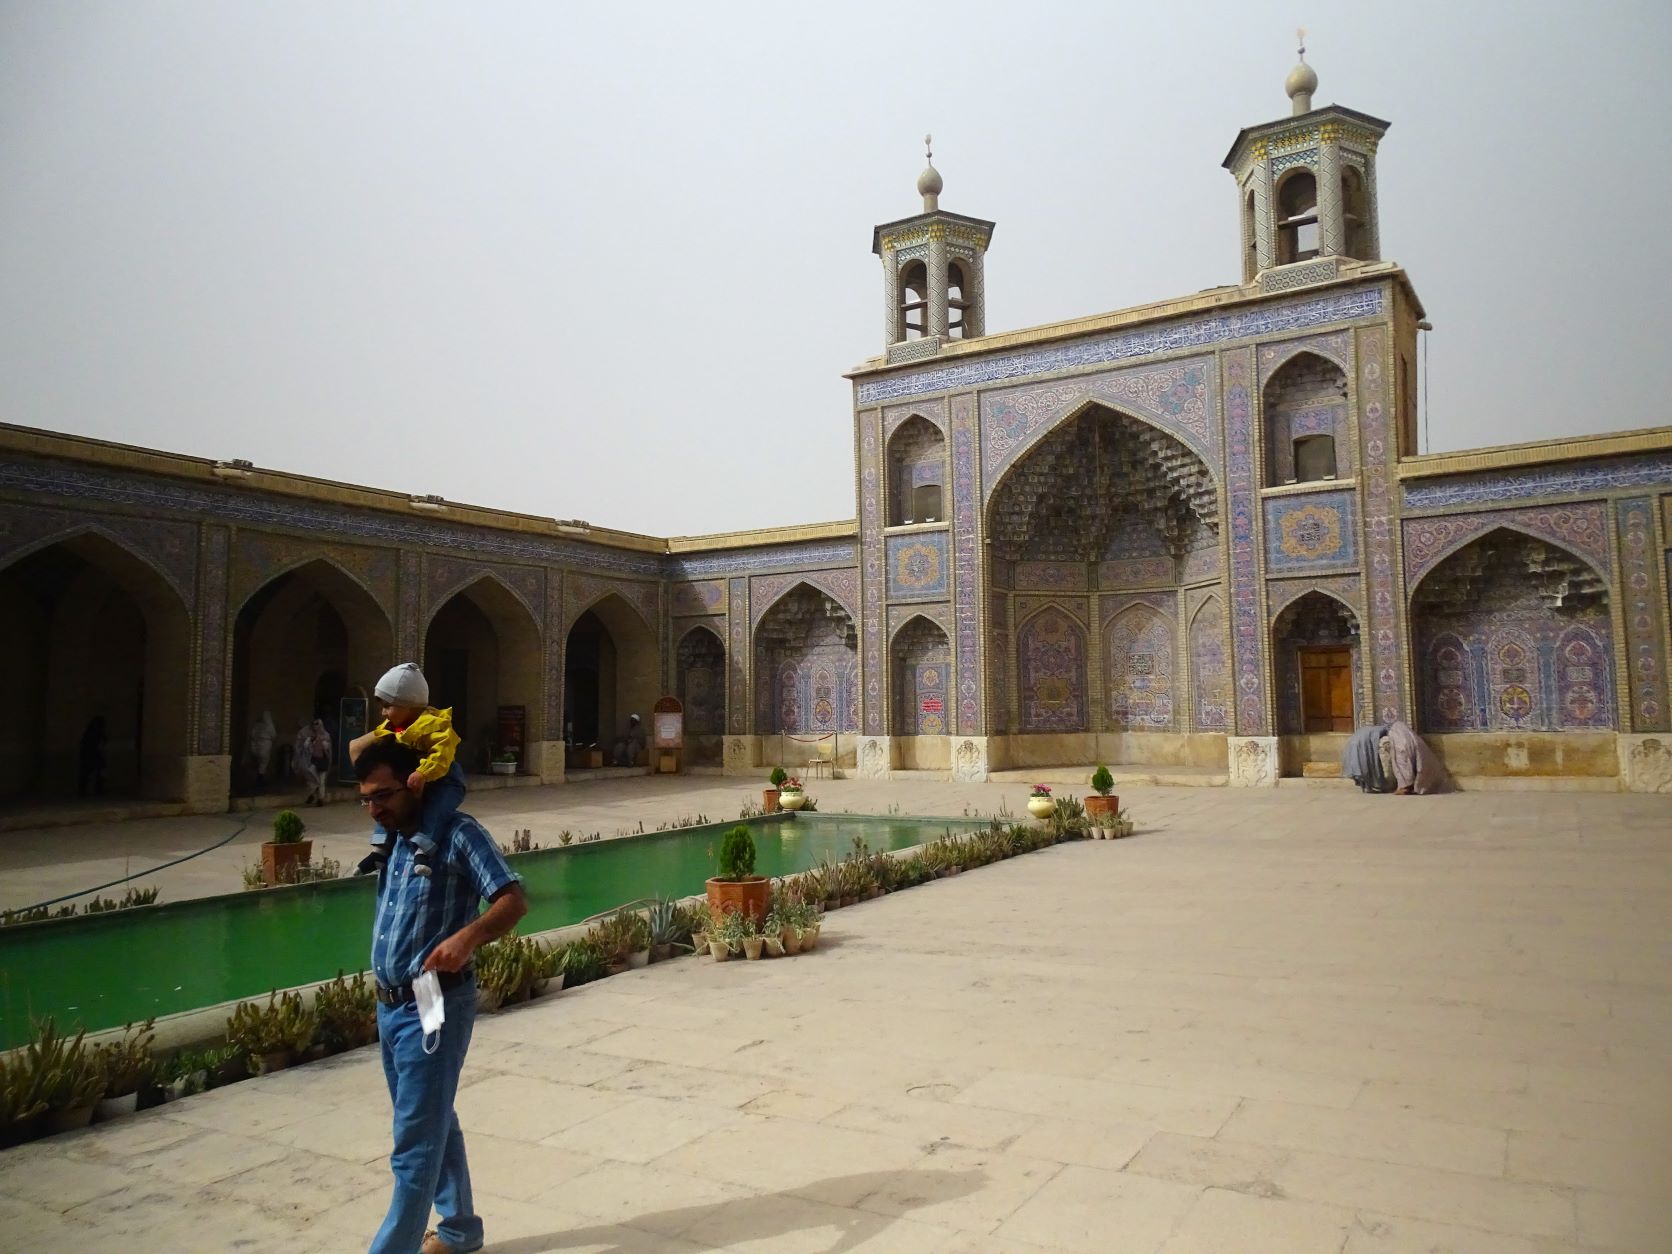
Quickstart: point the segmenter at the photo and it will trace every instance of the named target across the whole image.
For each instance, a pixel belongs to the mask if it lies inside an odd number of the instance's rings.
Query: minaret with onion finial
[[[1313,109],[1312,98],[1318,86],[1318,79],[1315,70],[1305,62],[1305,29],[1300,27],[1297,31],[1298,53],[1298,63],[1290,72],[1285,82],[1285,91],[1291,101],[1291,116],[1299,116],[1309,112]]]
[[[933,136],[924,134],[925,165],[915,184],[923,205],[920,214],[878,226],[873,232],[873,250],[883,261],[885,286],[885,349],[888,361],[918,360],[936,355],[946,343],[984,335],[984,255],[995,227],[992,222],[945,211],[939,205],[945,182],[933,162]]]
[[[1241,281],[1275,293],[1333,280],[1348,262],[1377,262],[1381,257],[1376,172],[1376,150],[1390,123],[1338,104],[1316,105],[1318,75],[1306,59],[1306,30],[1297,30],[1297,61],[1283,83],[1291,108],[1285,118],[1242,129],[1223,163],[1237,182],[1241,227]]]

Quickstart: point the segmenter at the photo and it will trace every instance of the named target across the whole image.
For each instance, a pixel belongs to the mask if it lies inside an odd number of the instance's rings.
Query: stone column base
[[[866,736],[859,739],[856,757],[857,776],[862,779],[888,779],[894,762],[890,737]]]
[[[737,734],[725,736],[724,746],[723,773],[727,776],[746,776],[755,774],[758,769],[758,737]]]
[[[230,789],[231,759],[230,755],[195,755],[184,758],[184,799],[192,812],[201,814],[226,813],[230,806]]]
[[[951,773],[955,782],[983,782],[988,778],[992,745],[988,737],[956,737],[953,743],[951,757]]]
[[[1277,785],[1279,774],[1279,743],[1277,737],[1227,737],[1229,784],[1234,787],[1273,787]]]
[[[1672,794],[1672,735],[1631,735],[1622,733],[1616,737],[1622,789],[1629,792]]]
[[[566,744],[561,741],[536,741],[526,747],[526,759],[522,765],[523,773],[538,776],[543,784],[560,784],[566,781]]]

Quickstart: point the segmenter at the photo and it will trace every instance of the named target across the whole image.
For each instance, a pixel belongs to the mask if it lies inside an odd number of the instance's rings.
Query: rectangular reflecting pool
[[[31,1035],[30,1018],[54,1015],[61,1027],[77,1022],[94,1031],[329,978],[340,969],[352,973],[368,967],[375,882],[371,876],[316,884],[198,899],[100,915],[0,928],[0,1050],[20,1045]],[[513,855],[510,862],[525,883],[531,909],[520,929],[527,934],[576,923],[638,898],[700,894],[715,867],[720,838],[735,822]],[[808,869],[824,859],[844,857],[857,835],[874,850],[908,848],[946,833],[983,827],[977,819],[936,820],[869,816],[801,815],[750,821],[757,847],[757,873],[775,877]]]

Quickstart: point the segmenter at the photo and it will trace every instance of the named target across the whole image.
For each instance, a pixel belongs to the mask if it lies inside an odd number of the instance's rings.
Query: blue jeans
[[[434,835],[457,810],[466,794],[465,777],[456,760],[445,776],[425,786],[421,799],[419,830],[411,838],[414,844],[425,853],[432,853],[436,847]],[[381,824],[376,824],[370,840],[374,848],[385,847],[391,838]]]
[[[456,1251],[481,1250],[484,1240],[482,1219],[475,1213],[463,1135],[454,1110],[454,1101],[476,1014],[477,986],[472,979],[444,993],[445,1019],[434,1054],[424,1053],[424,1036],[415,1002],[391,1009],[379,1003],[377,1011],[383,1065],[393,1107],[393,1150],[389,1159],[395,1182],[390,1209],[370,1248],[370,1254],[415,1254],[421,1245],[433,1204],[439,1216],[438,1236]]]

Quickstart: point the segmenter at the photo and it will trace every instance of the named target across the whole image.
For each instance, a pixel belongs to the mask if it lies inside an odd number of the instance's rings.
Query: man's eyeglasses
[[[364,794],[358,797],[360,807],[369,807],[374,804],[384,804],[407,790],[403,787],[392,787],[378,790],[370,794]]]

